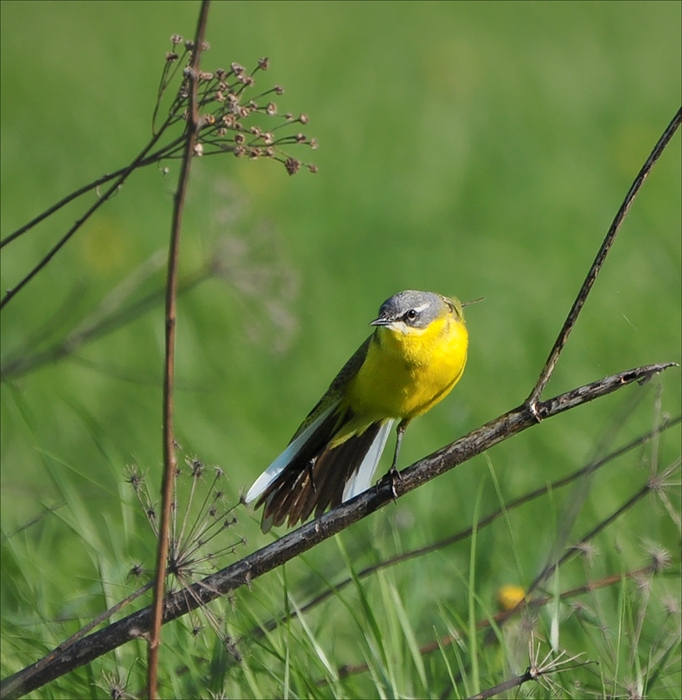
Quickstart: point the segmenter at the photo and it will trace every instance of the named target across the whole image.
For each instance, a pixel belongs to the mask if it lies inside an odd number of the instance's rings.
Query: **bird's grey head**
[[[435,293],[410,290],[399,293],[389,298],[380,306],[378,318],[371,322],[370,325],[379,326],[387,326],[402,322],[405,326],[415,328],[426,328],[432,321],[453,309],[453,305],[451,301]]]

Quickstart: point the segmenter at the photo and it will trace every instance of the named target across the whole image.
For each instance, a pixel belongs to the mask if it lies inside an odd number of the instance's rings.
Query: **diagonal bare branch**
[[[610,249],[634,199],[654,165],[677,130],[682,122],[682,108],[680,108],[666,128],[633,182],[620,207],[609,229],[558,336],[541,372],[537,382],[525,403],[533,407],[539,399],[550,378],[583,306],[610,250]]]

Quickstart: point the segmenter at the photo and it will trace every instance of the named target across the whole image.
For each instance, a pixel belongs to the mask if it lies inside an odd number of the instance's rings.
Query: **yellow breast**
[[[379,327],[375,332],[362,367],[348,385],[345,394],[350,407],[357,417],[370,422],[387,418],[410,419],[424,413],[448,394],[460,378],[465,366],[467,357],[468,335],[464,322],[449,314],[443,318],[437,319],[423,329],[405,327],[403,332],[387,327]]]

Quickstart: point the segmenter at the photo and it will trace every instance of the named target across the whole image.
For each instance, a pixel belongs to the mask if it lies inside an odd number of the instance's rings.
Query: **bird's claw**
[[[392,497],[394,502],[398,501],[397,500],[398,496],[396,489],[396,482],[402,481],[402,476],[400,472],[395,465],[392,465],[387,475],[388,479],[389,479]]]

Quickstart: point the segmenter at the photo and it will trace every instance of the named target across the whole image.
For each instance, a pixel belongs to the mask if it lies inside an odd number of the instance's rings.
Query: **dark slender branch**
[[[165,361],[163,400],[163,474],[161,507],[154,593],[149,633],[147,681],[148,685],[148,697],[152,700],[157,699],[158,662],[161,628],[163,617],[166,572],[169,544],[169,532],[176,467],[175,443],[173,425],[173,396],[177,285],[179,250],[182,219],[192,161],[200,125],[197,98],[200,64],[208,15],[211,0],[202,0],[195,37],[190,69],[190,106],[183,159],[177,190],[175,195],[168,263],[166,294]]]
[[[525,403],[533,407],[539,399],[554,370],[560,355],[577,320],[578,316],[597,277],[609,251],[636,195],[651,170],[682,121],[682,109],[680,109],[665,130],[633,182],[611,225],[558,336],[541,372],[537,382]]]
[[[373,488],[226,568],[207,577],[192,586],[190,596],[184,590],[167,597],[162,622],[167,623],[227,593],[234,591],[283,564],[393,501],[393,488],[399,498],[441,474],[454,468],[502,441],[537,424],[537,418],[527,405],[512,410],[416,463],[401,473],[403,478],[394,482],[385,479]],[[10,678],[0,686],[2,697],[12,698],[19,697],[72,670],[79,667],[133,639],[145,636],[150,626],[152,612],[149,606],[83,639],[66,652],[57,656],[48,667],[33,675],[28,668],[23,671],[30,678],[24,683],[5,688]],[[632,383],[645,381],[676,364],[663,363],[640,367],[607,377],[537,404],[535,411],[544,420],[611,393]]]

